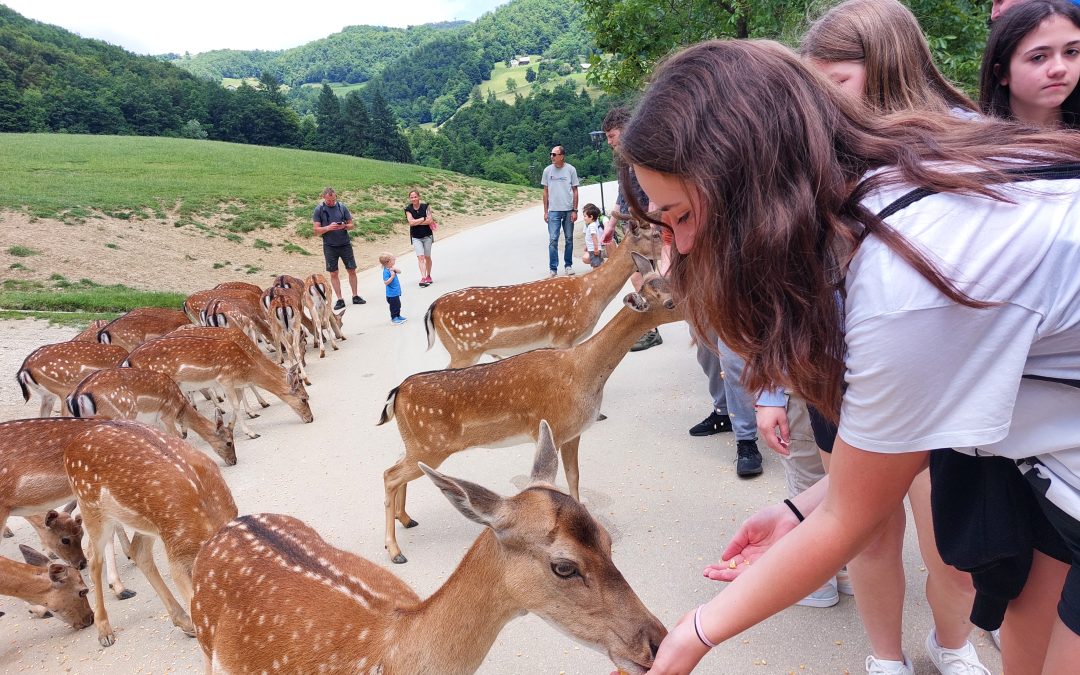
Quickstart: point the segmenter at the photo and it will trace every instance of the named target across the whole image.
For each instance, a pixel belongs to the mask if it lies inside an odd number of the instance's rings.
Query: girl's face
[[[1019,42],[1008,64],[1008,72],[1000,78],[1000,84],[1009,87],[1011,109],[1014,116],[1021,121],[1039,124],[1059,115],[1061,105],[1076,87],[1080,73],[1080,29],[1064,16],[1056,15],[1048,18]]]
[[[635,174],[641,186],[648,196],[651,204],[662,213],[661,220],[674,234],[676,248],[680,254],[687,254],[693,247],[702,223],[701,202],[696,190],[676,175],[658,172],[639,165],[634,165]]]
[[[415,205],[420,202],[420,198],[419,193],[415,192],[411,192],[409,195],[409,199],[411,203]]]
[[[866,69],[863,61],[827,61],[816,59],[810,59],[811,64],[820,72],[827,77],[842,90],[858,100],[862,100],[865,96],[866,76]]]

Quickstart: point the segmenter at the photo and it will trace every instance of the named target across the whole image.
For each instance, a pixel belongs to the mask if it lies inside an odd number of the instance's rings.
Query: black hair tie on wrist
[[[789,499],[784,499],[783,502],[793,513],[796,517],[800,523],[804,521],[805,517],[792,501]]]

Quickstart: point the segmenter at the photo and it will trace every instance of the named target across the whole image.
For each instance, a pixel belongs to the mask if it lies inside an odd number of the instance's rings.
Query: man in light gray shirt
[[[573,227],[577,217],[579,180],[575,167],[565,162],[565,151],[562,145],[552,148],[551,153],[552,164],[545,168],[541,182],[543,186],[544,218],[548,226],[549,240],[549,268],[551,277],[557,276],[558,258],[558,244],[560,229],[564,237],[564,268],[567,275],[573,275]]]

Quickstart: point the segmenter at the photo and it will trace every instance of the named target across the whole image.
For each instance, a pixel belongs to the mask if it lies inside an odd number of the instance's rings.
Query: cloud
[[[197,53],[214,49],[252,49],[275,50],[298,46],[340,31],[344,26],[365,24],[403,27],[409,25],[458,19],[471,20],[508,0],[397,0],[393,3],[349,0],[308,0],[304,2],[269,2],[192,0],[182,3],[156,3],[143,0],[48,0],[4,0],[4,4],[26,17],[65,28],[84,37],[100,39],[140,54]]]

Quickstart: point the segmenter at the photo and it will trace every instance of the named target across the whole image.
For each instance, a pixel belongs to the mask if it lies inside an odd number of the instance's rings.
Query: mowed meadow
[[[32,312],[89,312],[85,315],[54,317],[70,324],[126,310],[134,303],[174,307],[179,294],[232,278],[267,286],[273,274],[317,271],[322,268],[321,243],[311,232],[310,216],[324,186],[333,185],[354,216],[354,241],[360,266],[374,265],[378,250],[406,251],[409,239],[402,211],[409,189],[419,188],[441,217],[444,234],[516,209],[540,198],[538,190],[500,184],[429,168],[318,152],[176,138],[53,134],[3,134],[0,139],[0,267],[5,273],[0,298],[0,315],[6,318]]]

